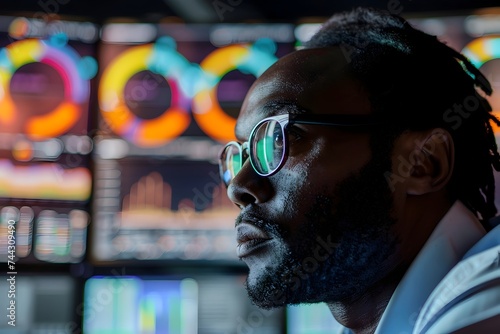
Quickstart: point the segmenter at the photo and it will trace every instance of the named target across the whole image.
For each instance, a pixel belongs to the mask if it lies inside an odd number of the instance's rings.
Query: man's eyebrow
[[[309,113],[307,110],[294,102],[288,101],[283,101],[279,102],[276,101],[265,104],[261,110],[267,114],[276,115],[286,113],[297,115]]]

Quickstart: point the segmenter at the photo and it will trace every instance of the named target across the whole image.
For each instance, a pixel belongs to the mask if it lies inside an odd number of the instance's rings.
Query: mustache
[[[240,213],[235,220],[235,228],[239,225],[244,222],[253,225],[261,230],[267,234],[277,236],[283,236],[282,232],[278,223],[269,218],[270,217],[269,213],[264,212],[264,211],[257,207],[250,207],[240,212]]]
[[[239,225],[244,222],[247,222],[257,227],[262,229],[266,224],[264,221],[263,216],[254,212],[241,212],[237,217],[235,220],[235,228]]]

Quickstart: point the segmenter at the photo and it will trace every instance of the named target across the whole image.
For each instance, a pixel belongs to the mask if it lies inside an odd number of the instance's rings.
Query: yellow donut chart
[[[494,59],[500,59],[500,35],[491,35],[478,38],[473,40],[469,43],[463,48],[462,52],[477,68],[481,67],[485,63]]]
[[[43,63],[55,69],[64,83],[64,100],[59,103],[57,107],[46,114],[30,117],[24,125],[24,131],[32,140],[41,140],[56,137],[70,130],[81,116],[81,104],[89,98],[89,83],[81,78],[82,66],[81,58],[72,48],[66,45],[67,40],[64,35],[59,35],[50,40],[29,39],[13,42],[1,50],[0,57],[0,122],[5,125],[11,125],[16,119],[17,112],[15,103],[12,98],[9,86],[13,76],[20,67],[32,63]]]
[[[143,71],[150,70],[148,62],[153,53],[153,44],[148,44],[129,49],[116,58],[103,74],[99,88],[99,104],[103,118],[111,127],[114,132],[139,146],[148,147],[161,145],[178,136],[189,126],[190,120],[189,114],[179,103],[180,99],[178,86],[174,78],[166,78],[172,93],[171,107],[166,110],[159,117],[148,120],[140,118],[133,114],[126,103],[126,97],[124,96],[125,86],[132,76]]]
[[[196,121],[202,130],[211,137],[217,140],[224,141],[229,141],[236,140],[234,133],[234,128],[236,124],[236,120],[224,112],[217,100],[217,85],[210,88],[206,88],[197,93],[193,99],[193,115]],[[239,64],[250,54],[249,48],[241,45],[234,45],[219,49],[213,52],[201,62],[201,68],[207,73],[214,75],[220,79],[227,73],[232,70],[237,69]]]
[[[9,86],[13,75],[17,69],[25,64],[36,62],[37,60],[43,52],[43,46],[36,40],[31,39],[20,42],[13,43],[7,46],[4,50],[6,56],[9,60],[9,66],[0,66],[0,87],[1,91],[0,102],[0,121],[4,124],[11,125],[15,118],[15,104],[11,97]]]
[[[193,99],[193,116],[200,127],[203,131],[214,139],[223,142],[235,140],[234,131],[236,120],[223,111],[217,99],[217,94],[218,84],[225,74],[233,70],[237,70],[258,77],[270,66],[278,59],[273,55],[276,50],[276,45],[272,40],[266,39],[259,39],[254,44],[232,45],[227,46],[216,50],[207,56],[200,65],[206,76],[218,78],[216,83],[210,87],[206,87],[197,92]]]

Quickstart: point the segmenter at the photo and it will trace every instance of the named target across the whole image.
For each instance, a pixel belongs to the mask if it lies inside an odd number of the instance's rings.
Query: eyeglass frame
[[[286,157],[288,154],[288,139],[286,130],[289,125],[298,124],[332,126],[344,128],[355,128],[368,127],[385,123],[387,120],[379,115],[368,114],[296,114],[286,113],[265,118],[258,122],[253,128],[250,134],[248,141],[241,143],[237,141],[230,141],[224,146],[219,155],[219,166],[220,176],[227,188],[230,183],[239,172],[235,174],[227,184],[224,180],[223,169],[225,161],[221,158],[230,145],[234,145],[238,147],[241,163],[241,169],[247,160],[250,160],[253,169],[259,176],[266,177],[271,176],[278,172],[286,162]],[[264,123],[272,120],[278,122],[280,125],[283,137],[283,152],[279,164],[270,173],[262,173],[257,169],[253,160],[254,156],[251,151],[252,147],[250,143],[255,135],[257,129]],[[248,152],[244,158],[244,151]]]

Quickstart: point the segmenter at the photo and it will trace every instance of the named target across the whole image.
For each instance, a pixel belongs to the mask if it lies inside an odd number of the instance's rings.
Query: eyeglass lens
[[[275,120],[267,120],[257,127],[254,132],[252,138],[250,138],[252,147],[250,151],[252,155],[252,161],[256,170],[262,175],[268,175],[274,172],[279,167],[284,155],[284,145],[283,130],[281,124]]]
[[[242,165],[242,156],[241,147],[236,143],[229,143],[226,147],[222,153],[221,158],[221,174],[224,184],[228,185],[235,176],[241,169]]]
[[[251,147],[249,149],[251,156],[251,162],[253,167],[260,175],[265,176],[269,175],[275,172],[280,166],[284,157],[285,153],[284,133],[282,125],[278,121],[270,119],[265,121],[258,125],[252,133],[249,139]],[[247,157],[245,156],[246,152],[242,152],[242,147],[237,142],[232,142],[226,146],[221,155],[221,176],[225,184],[228,185],[241,169]]]

